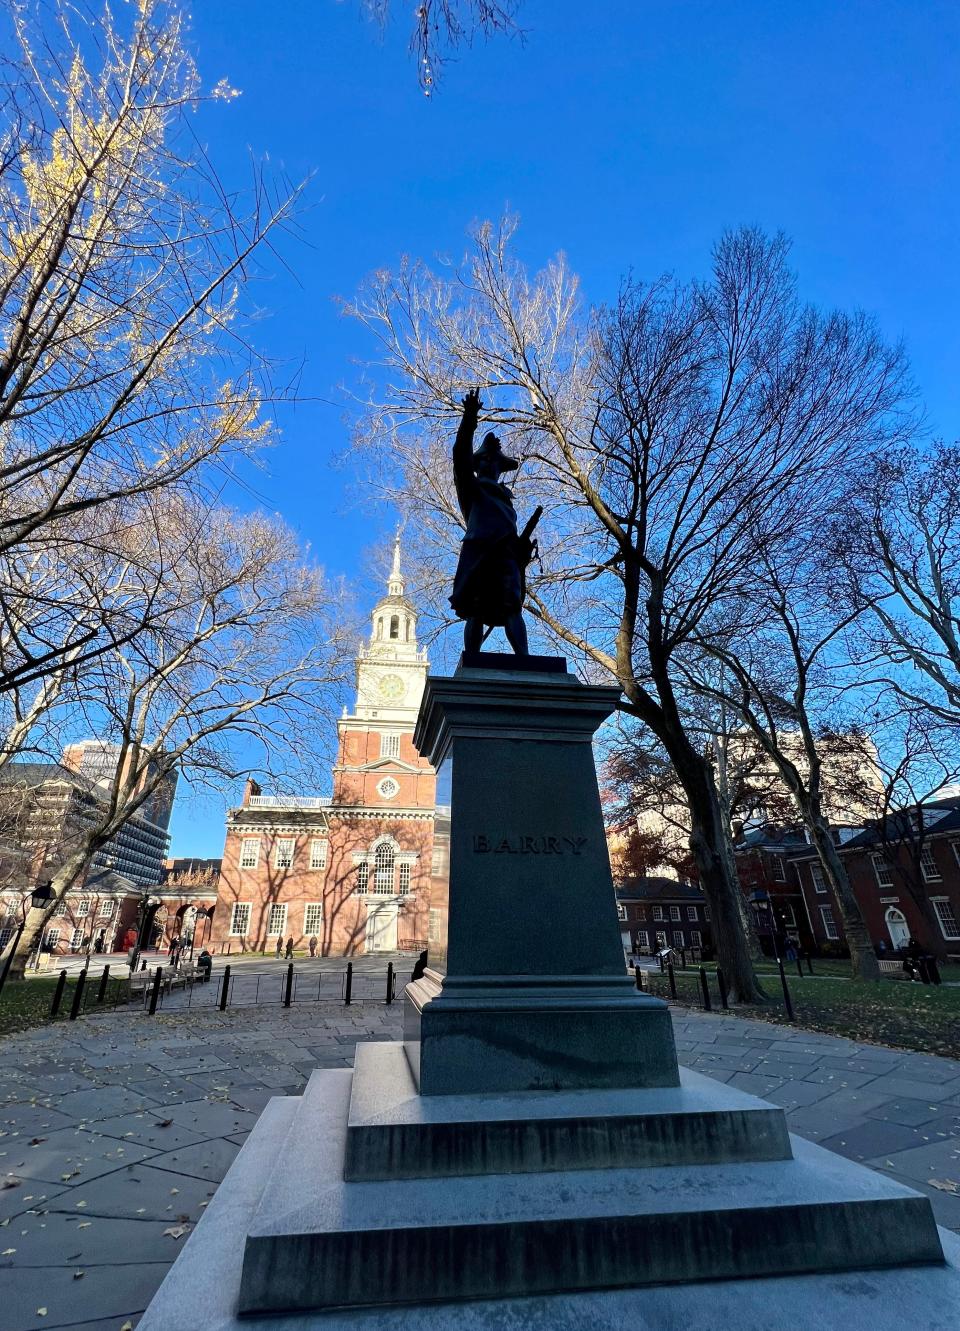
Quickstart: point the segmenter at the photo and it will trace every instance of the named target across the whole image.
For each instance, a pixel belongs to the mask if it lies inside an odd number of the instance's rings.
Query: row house
[[[694,884],[658,876],[648,876],[623,882],[616,887],[616,900],[624,953],[636,955],[652,955],[666,947],[708,955],[713,952],[709,910],[702,890]]]
[[[877,954],[901,952],[913,938],[924,950],[944,958],[960,958],[960,797],[950,797],[892,813],[884,820],[873,820],[858,827],[838,827],[832,833]],[[769,906],[756,906],[758,930],[767,950],[773,928],[782,939],[791,938],[803,949],[827,954],[846,952],[843,928],[816,852],[802,835],[763,829],[744,838],[736,847],[740,883],[748,897],[760,890],[769,894]]]

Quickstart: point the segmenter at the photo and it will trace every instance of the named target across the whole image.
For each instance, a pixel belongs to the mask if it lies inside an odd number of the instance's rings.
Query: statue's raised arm
[[[510,490],[499,481],[502,473],[517,469],[519,463],[503,453],[498,436],[489,431],[474,452],[473,442],[482,406],[478,390],[472,389],[463,398],[463,412],[453,448],[454,479],[458,501],[466,526],[450,601],[456,615],[465,621],[464,648],[467,653],[479,651],[487,631],[501,625],[516,655],[528,655],[527,636],[522,611],[525,589],[524,571],[530,556],[531,542],[518,536],[517,517]]]

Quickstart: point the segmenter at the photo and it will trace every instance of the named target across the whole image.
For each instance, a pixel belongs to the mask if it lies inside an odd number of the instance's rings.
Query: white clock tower
[[[373,609],[369,643],[357,655],[357,697],[355,715],[357,719],[394,722],[399,728],[412,730],[423,692],[428,666],[426,651],[418,650],[416,635],[417,612],[405,594],[405,584],[400,565],[400,538],[397,534],[386,594]]]

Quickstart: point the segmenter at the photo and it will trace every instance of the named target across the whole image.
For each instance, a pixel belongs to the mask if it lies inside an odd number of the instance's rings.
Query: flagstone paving
[[[168,1008],[152,1019],[136,1009],[83,1018],[10,1036],[0,1044],[0,1319],[3,1331],[117,1331],[133,1327],[267,1101],[275,1094],[297,1094],[315,1067],[351,1067],[356,1040],[399,1038],[402,1009],[370,1003],[345,1009],[338,1004],[314,1003],[291,1007],[240,1007],[229,1010]],[[782,1104],[792,1130],[928,1193],[940,1223],[960,1231],[960,1062],[871,1046],[733,1016],[673,1009],[680,1061],[699,1071]]]

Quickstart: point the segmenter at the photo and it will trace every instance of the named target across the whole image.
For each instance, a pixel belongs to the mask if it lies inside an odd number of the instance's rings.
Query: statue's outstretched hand
[[[476,420],[482,405],[479,395],[479,389],[472,389],[468,391],[463,400],[463,408],[464,416]]]

